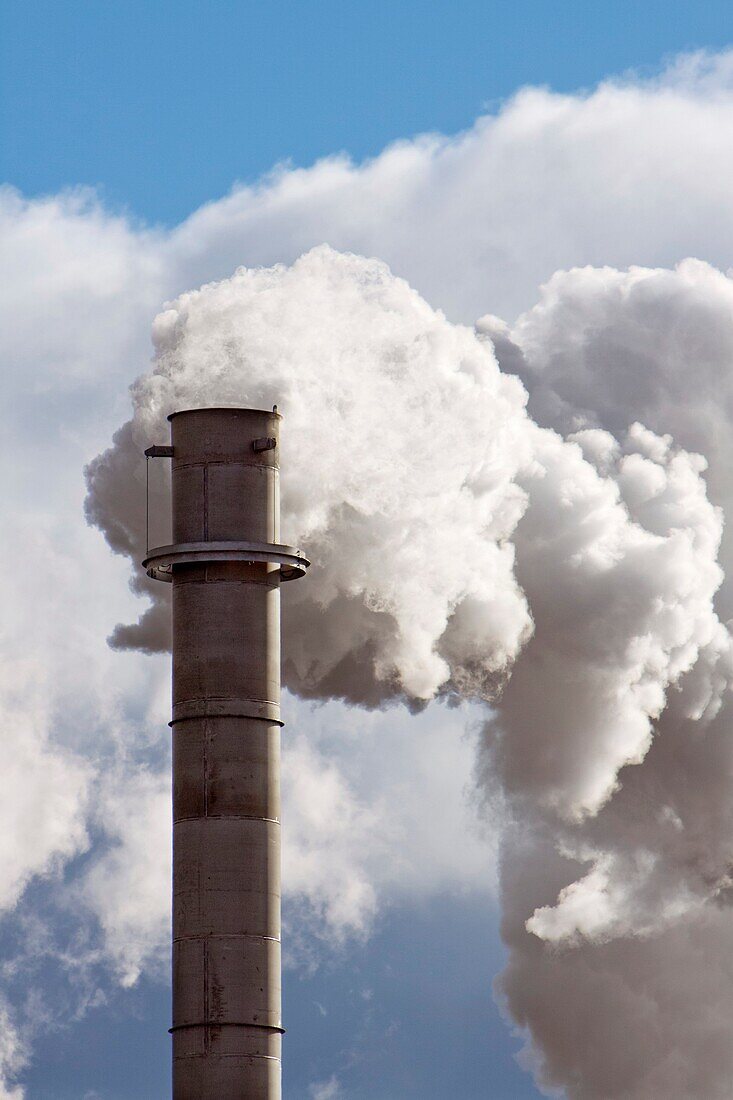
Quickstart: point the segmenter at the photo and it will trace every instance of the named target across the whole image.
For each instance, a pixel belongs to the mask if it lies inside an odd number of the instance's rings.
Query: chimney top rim
[[[169,422],[175,417],[197,413],[227,412],[231,413],[248,414],[273,417],[278,419],[282,419],[282,413],[273,409],[265,409],[237,406],[204,406],[195,408],[175,410],[166,417]]]

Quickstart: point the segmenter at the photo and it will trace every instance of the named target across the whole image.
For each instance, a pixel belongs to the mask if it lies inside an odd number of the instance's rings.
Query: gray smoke
[[[533,1034],[533,1063],[541,1082],[565,1088],[571,1098],[730,1097],[733,1086],[733,1058],[728,1029],[733,1012],[731,895],[733,856],[733,740],[731,736],[730,655],[727,631],[719,628],[680,678],[653,722],[653,739],[641,767],[623,769],[618,791],[582,829],[559,830],[522,799],[523,823],[504,834],[503,898],[510,963],[499,984],[510,1013]],[[711,465],[706,477],[712,499],[728,512],[732,502],[730,424],[733,389],[733,285],[728,277],[699,261],[687,260],[674,271],[585,269],[557,273],[544,289],[538,305],[519,319],[512,331],[492,317],[478,326],[493,338],[501,363],[521,374],[531,392],[529,407],[540,422],[590,441],[599,462],[606,459],[594,443],[638,415],[656,432],[671,430],[678,442],[706,453]],[[547,650],[557,648],[557,617],[541,622],[530,577],[518,573],[538,626],[501,701],[497,725],[486,736],[483,767],[511,777],[518,731],[527,729],[528,685],[536,686],[535,664],[543,668]],[[667,494],[644,501],[638,480],[626,500],[632,512],[655,510],[652,529],[682,530]],[[546,702],[574,711],[583,687],[560,679],[546,685]],[[579,627],[585,637],[606,632],[610,606]],[[724,580],[715,598],[723,614],[730,614],[733,590]],[[721,561],[730,576],[731,533],[722,544]]]
[[[689,262],[679,273],[588,271],[555,276],[540,303],[511,330],[490,316],[475,331],[451,324],[382,264],[320,247],[288,267],[245,271],[177,299],[155,320],[153,369],[133,386],[133,416],[89,469],[88,517],[104,530],[112,547],[138,561],[144,554],[144,530],[139,505],[143,447],[167,439],[166,415],[175,409],[227,403],[283,409],[283,537],[306,548],[315,564],[307,583],[286,594],[285,683],[302,696],[379,706],[399,697],[414,708],[445,693],[490,703],[476,775],[487,800],[504,804],[502,875],[504,930],[512,955],[500,985],[508,1010],[533,1037],[530,1057],[537,1079],[574,1097],[728,1096],[733,1060],[721,1038],[728,990],[713,957],[733,931],[725,901],[731,886],[731,761],[725,704],[732,675],[730,634],[715,612],[723,512],[708,499],[700,449],[720,458],[726,399],[718,400],[716,438],[708,448],[705,429],[721,360],[710,353],[688,415],[682,400],[690,356],[667,330],[684,306],[690,346],[718,348],[726,323],[708,282],[724,300],[725,276]],[[156,650],[168,645],[164,596],[135,571],[133,585],[152,602],[138,624],[117,628],[112,644]],[[725,473],[712,470],[715,499],[725,502]],[[684,987],[670,976],[674,966],[688,978]]]

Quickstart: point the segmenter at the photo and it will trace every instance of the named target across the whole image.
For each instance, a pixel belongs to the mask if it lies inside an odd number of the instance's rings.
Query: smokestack
[[[173,545],[150,550],[143,564],[149,576],[173,583],[173,684],[173,1100],[279,1100],[281,1093],[280,725],[280,581],[302,576],[309,563],[298,550],[279,544],[279,414],[273,411],[227,408],[201,409],[171,414],[172,447],[149,447],[146,457],[171,457]]]

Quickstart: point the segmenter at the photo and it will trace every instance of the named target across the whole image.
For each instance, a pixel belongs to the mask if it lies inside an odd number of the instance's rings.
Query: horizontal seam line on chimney
[[[194,720],[226,718],[244,718],[255,721],[261,721],[273,725],[277,725],[281,727],[285,725],[284,721],[275,718],[249,714],[238,711],[233,711],[217,714],[212,714],[204,712],[200,713],[172,719],[168,724],[171,727],[181,722]]]
[[[285,1029],[276,1025],[259,1024],[255,1023],[235,1021],[202,1021],[197,1023],[175,1025],[168,1029],[170,1033],[180,1030],[203,1027],[243,1027],[274,1032],[281,1034],[285,1034]],[[260,1055],[260,1057],[272,1057],[265,1055]]]
[[[266,580],[254,578],[240,578],[236,579],[226,578],[201,578],[181,579],[180,575],[176,575],[176,584],[178,588],[193,584],[203,584],[256,585],[276,589],[280,587],[279,581],[274,583]],[[191,569],[201,569],[224,565],[250,566],[263,566],[273,563],[265,562],[221,561],[216,562],[208,561],[175,563],[176,568],[185,567]]]
[[[206,460],[199,462],[176,462],[174,457],[174,470],[205,468],[213,466],[240,467],[249,468],[267,471],[270,470],[275,470],[279,472],[280,468],[279,464],[263,462],[259,463],[255,462],[248,462],[229,459],[225,457]]]
[[[268,1060],[276,1062],[278,1066],[281,1066],[282,1060],[280,1056],[248,1052],[237,1052],[230,1054],[225,1054],[221,1052],[217,1052],[215,1056],[217,1060],[224,1060],[237,1058]],[[208,1053],[204,1054],[174,1054],[174,1060],[176,1064],[180,1064],[181,1069],[185,1063],[190,1061],[207,1059],[212,1056]],[[169,1033],[172,1033],[173,1029],[169,1029]]]
[[[224,704],[231,703],[247,703],[271,705],[279,707],[280,703],[278,701],[260,697],[250,697],[242,695],[232,697],[224,695],[216,695],[212,694],[187,697],[182,699],[177,699],[172,703],[173,708],[183,706],[188,704],[201,702],[208,703],[220,702]]]
[[[249,938],[268,941],[281,944],[282,940],[278,937],[264,935],[253,933],[215,933],[204,934],[179,936],[173,936],[172,943],[217,939],[234,939]]]
[[[177,824],[184,821],[213,819],[216,820],[249,820],[269,822],[280,825],[282,820],[261,815],[231,814],[217,814],[190,815],[182,817],[174,817],[173,823]]]

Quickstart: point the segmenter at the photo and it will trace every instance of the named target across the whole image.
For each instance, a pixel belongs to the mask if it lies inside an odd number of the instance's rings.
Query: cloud
[[[368,928],[376,908],[375,889],[356,855],[361,850],[374,848],[374,836],[384,832],[384,807],[360,805],[333,763],[315,753],[304,736],[288,741],[284,771],[284,800],[287,807],[288,828],[283,857],[283,878],[286,885],[286,895],[316,911],[321,919],[317,923],[338,941],[350,934],[363,932]]]
[[[98,915],[112,960],[122,985],[128,987],[135,983],[144,967],[164,972],[168,962],[168,941],[170,933],[171,819],[170,773],[132,769],[104,777],[97,810],[98,821],[113,842],[85,875],[81,891],[82,900],[91,911]]]
[[[700,260],[686,259],[671,269],[633,267],[628,270],[581,268],[556,273],[542,289],[539,301],[518,319],[512,330],[496,326],[490,317],[481,320],[480,328],[498,339],[496,346],[501,360],[522,376],[530,391],[530,410],[541,423],[566,431],[601,426],[616,434],[637,418],[657,432],[670,432],[683,447],[704,453],[710,465],[705,477],[713,500],[725,508],[731,507],[731,435],[729,427],[733,395],[728,367],[733,351],[733,283],[727,274]],[[723,562],[729,569],[733,556],[730,532],[724,533]],[[721,605],[726,616],[733,610],[729,593],[724,589]]]
[[[427,135],[394,144],[372,160],[358,165],[343,156],[328,158],[307,169],[280,168],[254,186],[235,188],[230,196],[201,207],[171,235],[170,259],[184,279],[175,292],[229,275],[241,263],[252,266],[291,261],[325,240],[335,248],[380,258],[452,319],[471,323],[488,309],[509,321],[535,301],[536,288],[560,268],[586,264],[625,267],[631,264],[670,266],[688,255],[703,257],[725,270],[733,250],[733,199],[727,184],[733,169],[733,152],[725,138],[733,122],[733,67],[729,53],[686,55],[653,80],[609,79],[587,93],[562,95],[543,88],[526,87],[458,136]]]
[[[380,262],[337,253],[325,246],[307,253],[290,268],[241,269],[232,278],[178,298],[155,320],[156,364],[152,373],[137,382],[133,423],[117,432],[115,446],[89,465],[88,514],[139,559],[145,554],[140,508],[128,492],[148,440],[167,436],[166,416],[171,409],[229,402],[265,408],[276,402],[288,420],[283,439],[282,525],[292,543],[306,545],[317,563],[307,585],[288,598],[283,662],[286,684],[310,694],[362,701],[371,689],[378,700],[401,689],[413,700],[429,699],[451,677],[468,677],[477,659],[485,676],[500,672],[517,652],[531,627],[526,606],[513,580],[511,548],[506,543],[526,503],[514,477],[530,455],[522,386],[499,373],[492,352],[467,329],[450,324]],[[148,614],[138,637],[128,632],[127,643],[155,649]],[[319,644],[298,652],[306,625],[318,624]],[[152,599],[163,599],[159,586],[149,585]],[[471,631],[470,644],[457,640],[462,631]],[[371,679],[386,687],[370,689]]]
[[[50,744],[47,731],[49,722],[47,673],[40,662],[25,657],[6,664],[0,670],[0,706],[3,718],[5,760],[3,768],[5,791],[0,808],[0,858],[3,870],[0,886],[0,910],[12,909],[32,877],[59,872],[66,861],[84,850],[88,844],[85,816],[90,769],[83,760]]]
[[[531,812],[520,829],[506,833],[503,844],[505,922],[511,947],[510,964],[500,984],[511,1012],[534,1035],[533,1063],[541,1082],[566,1087],[569,1097],[727,1096],[733,1065],[716,1021],[726,1019],[731,1007],[718,968],[732,927],[729,904],[733,800],[729,781],[732,765],[729,640],[717,627],[708,642],[701,635],[698,661],[681,674],[663,709],[653,716],[653,739],[642,766],[623,771],[615,794],[584,827],[558,831]],[[657,429],[667,425],[688,445],[704,448],[710,460],[709,492],[727,511],[730,507],[730,459],[728,442],[731,280],[700,261],[686,261],[674,269],[579,269],[553,276],[536,305],[509,330],[486,318],[481,329],[496,332],[499,357],[518,366],[531,391],[529,407],[543,423],[577,429],[575,438],[598,466],[618,465],[620,455],[606,429],[616,432],[633,408]],[[664,439],[635,428],[634,484],[619,481],[628,507],[656,532],[681,532],[681,515],[703,514],[677,474],[664,484],[647,462],[666,464]],[[522,679],[515,676],[502,700],[497,722],[510,728],[526,708]],[[571,710],[579,687],[560,678],[554,686]],[[722,609],[730,608],[731,582],[724,580],[715,600]],[[615,1043],[599,1044],[600,1031],[622,1021]],[[587,620],[587,630],[605,637],[609,617]],[[698,535],[720,537],[720,524],[711,514]],[[676,575],[672,590],[679,599],[686,587],[683,575]],[[542,641],[541,619],[526,655]],[[722,562],[731,562],[730,543],[722,543]],[[559,1023],[558,1004],[573,1032]]]
[[[309,1095],[315,1100],[337,1100],[344,1095],[341,1090],[339,1080],[334,1074],[327,1080],[312,1084],[309,1088]]]
[[[349,938],[364,938],[378,919],[385,897],[405,900],[447,892],[482,891],[489,899],[495,891],[494,830],[481,826],[471,797],[475,742],[479,724],[477,708],[430,705],[407,721],[402,707],[365,713],[333,702],[315,705],[286,694],[284,702],[283,761],[283,884],[285,901],[284,940],[289,964],[313,964],[322,954],[326,943],[330,951],[347,949]],[[440,815],[429,810],[440,804]]]
[[[547,633],[542,655],[520,694],[525,710],[543,699],[545,731],[555,745],[547,766],[535,755],[537,797],[569,819],[598,811],[615,788],[619,768],[643,760],[651,740],[651,722],[664,708],[667,688],[693,667],[704,648],[714,664],[729,641],[711,606],[723,575],[716,562],[722,519],[707,500],[701,475],[706,463],[636,424],[619,446],[610,434],[560,436],[535,425],[525,414],[526,393],[514,377],[499,374],[489,344],[435,312],[381,263],[339,254],[323,246],[288,267],[246,271],[177,300],[155,321],[157,353],[153,371],[134,386],[134,421],[116,436],[115,446],[90,465],[88,510],[114,538],[122,527],[133,559],[142,555],[144,532],[140,510],[127,511],[125,491],[147,440],[160,437],[168,411],[224,401],[266,408],[275,396],[284,412],[282,526],[294,542],[307,546],[315,564],[308,583],[290,596],[283,657],[286,684],[306,695],[383,703],[400,693],[415,704],[447,692],[489,701],[524,647],[534,655],[546,637],[529,640],[539,625]],[[523,741],[536,736],[525,712],[501,762],[508,790],[514,786],[512,754],[518,754],[517,782],[529,785]],[[573,676],[583,684],[568,707],[567,683]],[[151,649],[147,615],[136,644]],[[553,719],[552,682],[564,683]],[[315,447],[311,427],[318,420],[322,432]]]
[[[23,1100],[25,1092],[22,1086],[13,1083],[28,1063],[28,1053],[12,1021],[12,1015],[7,1005],[3,1002],[0,1006],[0,1100]]]

